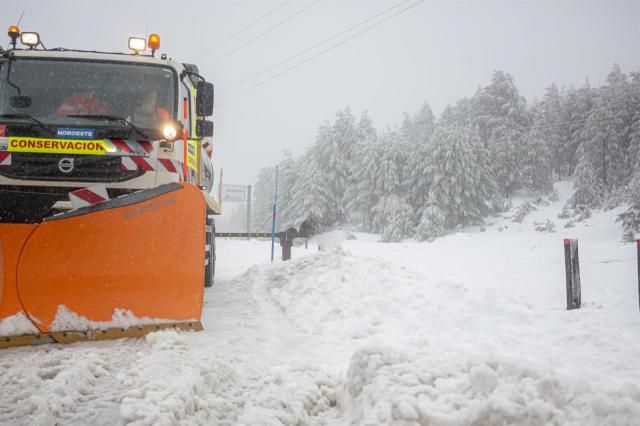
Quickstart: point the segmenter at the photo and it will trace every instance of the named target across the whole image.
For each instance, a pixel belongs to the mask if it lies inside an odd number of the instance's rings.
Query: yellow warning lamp
[[[154,33],[149,36],[148,42],[148,46],[151,50],[152,56],[154,56],[156,50],[159,49],[160,45],[160,39],[159,35]]]
[[[11,43],[14,49],[16,47],[16,43],[18,38],[20,35],[20,31],[18,27],[18,26],[13,25],[8,27],[8,35],[11,39]]]

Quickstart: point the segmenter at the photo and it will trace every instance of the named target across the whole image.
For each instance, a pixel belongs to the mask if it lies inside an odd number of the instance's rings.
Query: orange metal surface
[[[14,315],[23,311],[22,305],[19,298],[16,280],[17,265],[20,254],[25,243],[37,225],[29,224],[6,224],[0,223],[0,320]]]
[[[0,301],[0,320],[15,308],[15,298],[21,303],[23,310],[40,322],[36,325],[41,332],[49,332],[59,306],[64,305],[69,311],[93,321],[111,321],[115,309],[129,310],[138,318],[145,317],[177,321],[200,320],[203,298],[205,223],[206,208],[203,194],[191,184],[182,184],[182,188],[132,205],[107,209],[77,216],[47,221],[38,225],[0,225],[4,262],[3,297]],[[28,234],[29,230],[33,231],[22,248],[19,260],[14,254],[20,250],[19,236]],[[7,290],[7,283],[17,288],[17,295]],[[17,268],[17,287],[10,272]]]

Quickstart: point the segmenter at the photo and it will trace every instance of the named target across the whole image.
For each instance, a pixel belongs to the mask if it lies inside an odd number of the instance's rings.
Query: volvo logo
[[[58,166],[59,170],[63,173],[69,173],[73,171],[74,167],[74,159],[72,158],[64,158],[59,161]]]

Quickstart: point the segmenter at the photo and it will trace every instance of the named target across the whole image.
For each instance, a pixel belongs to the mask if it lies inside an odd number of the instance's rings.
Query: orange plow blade
[[[170,326],[191,329],[201,329],[200,321],[203,301],[204,258],[206,209],[205,200],[200,190],[190,184],[169,184],[49,218],[41,223],[28,225],[0,223],[0,346],[11,346],[52,341],[60,342],[142,335],[146,332]],[[15,335],[29,336],[16,340]]]

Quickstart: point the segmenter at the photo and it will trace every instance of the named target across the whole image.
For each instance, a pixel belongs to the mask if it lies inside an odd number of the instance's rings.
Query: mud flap
[[[203,286],[206,206],[203,194],[194,185],[173,183],[49,218],[42,223],[33,225],[0,224],[1,263],[0,270],[0,321],[21,311],[34,323],[39,332],[83,331],[108,327],[125,328],[130,325],[200,321],[203,301]]]

